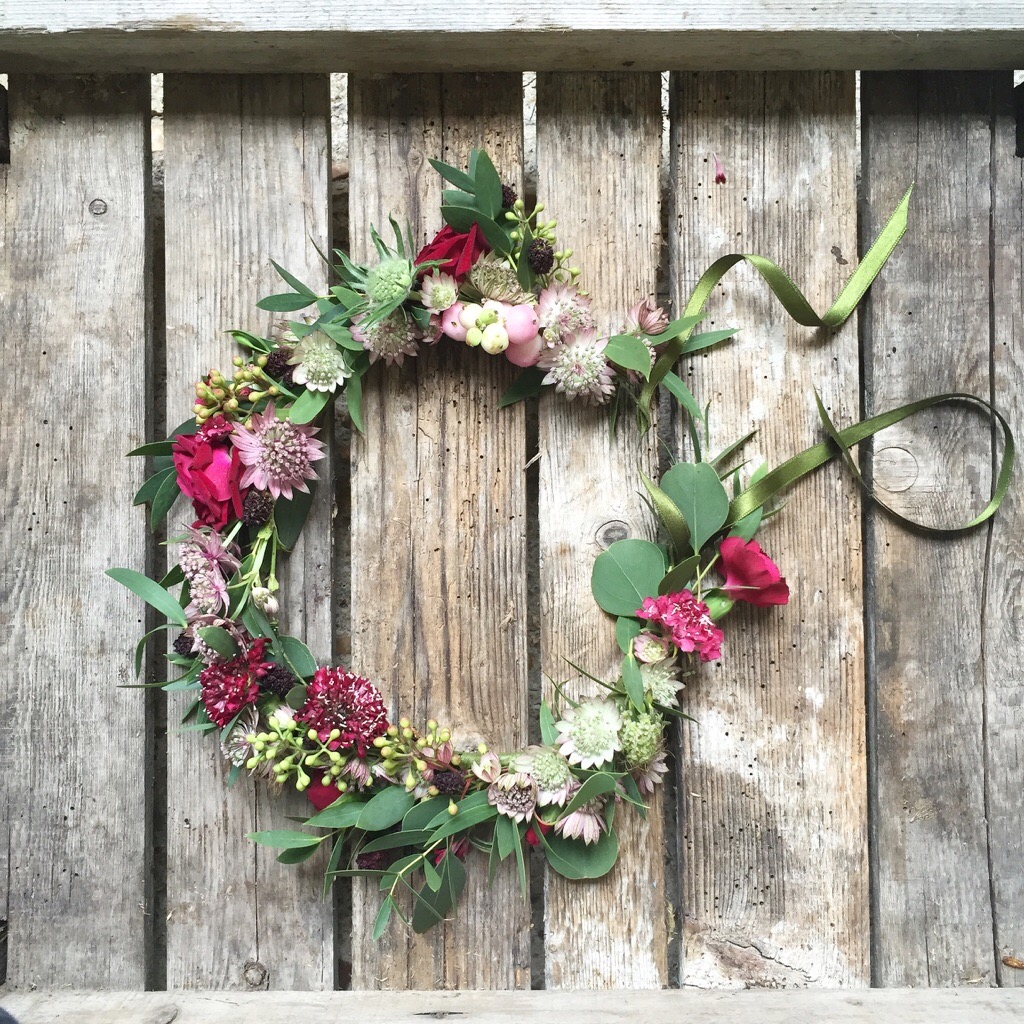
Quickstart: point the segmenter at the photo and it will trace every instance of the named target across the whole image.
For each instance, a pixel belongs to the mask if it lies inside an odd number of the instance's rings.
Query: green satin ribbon
[[[1015,457],[1015,444],[1009,424],[1000,412],[990,403],[973,395],[962,393],[946,393],[915,401],[869,418],[842,430],[835,427],[816,393],[817,408],[830,439],[805,450],[779,466],[740,494],[731,502],[727,525],[733,524],[757,509],[805,476],[837,456],[841,455],[857,481],[881,507],[901,523],[911,528],[933,534],[954,535],[971,530],[991,518],[1007,493]],[[992,497],[981,513],[962,526],[947,528],[931,527],[905,517],[883,502],[863,478],[850,452],[852,446],[882,430],[926,409],[951,403],[964,403],[984,408],[1000,424],[1003,433],[1004,449]]]
[[[909,202],[913,189],[912,185],[906,192],[880,233],[827,312],[820,317],[789,276],[775,262],[754,254],[730,254],[715,261],[702,275],[686,305],[683,317],[697,316],[702,313],[715,288],[726,273],[739,262],[745,261],[757,270],[792,318],[802,326],[837,328],[850,316],[906,231]],[[657,360],[641,393],[639,406],[644,420],[641,425],[645,430],[649,423],[649,412],[656,389],[685,350],[686,344],[694,328],[690,328],[669,342]]]

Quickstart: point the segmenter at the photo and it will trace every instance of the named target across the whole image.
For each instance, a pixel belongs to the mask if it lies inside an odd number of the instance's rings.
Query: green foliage
[[[699,554],[705,543],[724,526],[729,514],[729,498],[714,468],[709,463],[678,463],[665,473],[660,482],[661,489],[681,512],[689,528],[690,536],[689,543],[694,554]]]
[[[632,616],[646,597],[657,594],[659,584],[667,569],[665,554],[660,547],[646,540],[629,538],[615,542],[595,560],[591,582],[593,594],[599,606],[608,613],[619,616]]]

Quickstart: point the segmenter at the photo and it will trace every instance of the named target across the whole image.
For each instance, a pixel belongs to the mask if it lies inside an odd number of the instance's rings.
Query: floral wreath
[[[714,285],[741,258],[751,262],[799,324],[837,327],[849,316],[905,231],[909,191],[829,311],[819,318],[790,279],[772,262],[754,255],[722,257],[704,274],[679,320],[644,298],[625,315],[623,333],[601,338],[570,249],[558,248],[554,220],[542,221],[501,179],[485,151],[473,151],[467,171],[430,161],[453,187],[443,192],[445,226],[419,253],[393,220],[394,248],[371,229],[377,260],[364,266],[337,250],[336,283],[320,296],[275,263],[274,267],[292,291],[262,299],[259,308],[284,313],[316,311],[281,324],[274,339],[232,331],[248,356],[235,358],[232,378],[214,369],[196,383],[193,416],[167,438],[129,453],[151,457],[154,470],[134,499],[150,505],[150,527],[159,529],[180,494],[191,500],[196,519],[177,543],[178,564],[159,582],[126,568],[107,570],[168,620],[142,638],[135,655],[138,674],[147,640],[163,630],[180,629],[166,658],[181,674],[171,681],[145,684],[192,697],[182,722],[218,740],[233,784],[242,773],[305,793],[316,810],[302,829],[255,832],[248,838],[281,851],[278,860],[297,864],[329,846],[324,893],[338,876],[378,877],[384,897],[373,933],[379,938],[394,913],[422,932],[450,913],[466,883],[465,857],[474,848],[488,856],[490,878],[502,860],[514,858],[525,891],[527,851],[539,851],[553,870],[571,879],[600,878],[618,859],[615,813],[625,804],[641,813],[667,770],[666,725],[681,713],[677,696],[693,664],[720,659],[724,636],[720,623],[737,601],[764,607],[788,603],[789,589],[778,567],[753,539],[766,509],[781,491],[838,454],[860,481],[849,447],[923,408],[953,401],[970,401],[991,412],[1003,428],[1005,452],[991,502],[964,530],[988,520],[1006,494],[1014,453],[1008,424],[988,402],[964,394],[932,396],[839,431],[817,401],[827,438],[769,473],[762,465],[742,486],[741,469],[727,468],[746,437],[712,460],[702,457],[699,426],[707,414],[672,368],[680,357],[727,340],[735,330],[693,334]],[[664,542],[619,539],[596,558],[591,581],[596,603],[615,620],[622,667],[614,680],[592,679],[604,693],[576,701],[556,685],[557,701],[539,706],[540,743],[518,751],[461,750],[451,727],[390,716],[384,697],[371,681],[343,667],[320,666],[301,639],[278,632],[277,558],[295,545],[310,506],[316,463],[326,454],[315,423],[333,398],[344,391],[353,424],[362,429],[362,378],[373,363],[396,364],[443,339],[504,357],[524,371],[500,403],[504,406],[552,387],[570,401],[611,408],[613,423],[629,408],[644,432],[659,383],[680,403],[694,426],[695,461],[675,463],[656,482],[640,474],[664,531]],[[403,888],[414,896],[408,917],[397,897]]]

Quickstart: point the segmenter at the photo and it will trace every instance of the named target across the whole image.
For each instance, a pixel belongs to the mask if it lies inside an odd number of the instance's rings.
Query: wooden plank
[[[379,685],[395,709],[421,723],[431,716],[451,726],[456,744],[471,748],[484,739],[494,750],[521,747],[526,740],[526,586],[525,427],[522,406],[498,412],[497,401],[515,376],[509,363],[445,340],[403,365],[370,373],[364,401],[366,433],[352,443],[352,663]],[[522,140],[520,75],[379,76],[350,79],[350,231],[354,253],[369,257],[371,223],[386,233],[389,213],[411,224],[415,240],[426,241],[440,226],[441,180],[426,161],[433,156],[464,166],[470,147],[485,145],[504,177],[521,183]],[[470,882],[454,921],[417,938],[396,920],[378,946],[369,939],[380,896],[376,886],[356,886],[353,908],[353,986],[357,988],[440,987],[516,988],[529,984],[529,916],[511,871],[502,870],[488,891],[485,864],[475,855],[469,865]]]
[[[872,620],[877,762],[875,974],[880,985],[995,984],[985,785],[985,677],[982,627],[986,604],[986,531],[949,541],[917,536],[872,512],[866,546]],[[917,180],[911,231],[873,290],[866,318],[865,409],[871,413],[926,394],[951,390],[990,394],[990,313],[993,75],[920,74],[863,76],[862,88],[866,149],[866,232],[876,230],[889,200],[910,177]],[[944,410],[905,422],[877,439],[872,463],[876,487],[895,508],[934,524],[962,522],[986,501],[991,475],[988,425],[966,412]]]
[[[1024,846],[1024,794],[1020,783],[1024,773],[1024,705],[1021,700],[1024,672],[1019,655],[1022,648],[1021,564],[1019,539],[1024,531],[1024,499],[1018,474],[1012,491],[992,527],[988,560],[983,638],[986,704],[987,787],[991,883],[995,923],[996,978],[1001,986],[1024,986],[1024,970],[1004,964],[1004,956],[1024,960],[1024,876],[1019,853]],[[1015,153],[1024,153],[1024,145],[1015,150],[1015,133],[1024,131],[1024,115],[1017,120],[1008,76],[993,77],[992,239],[991,306],[993,318],[993,399],[1016,426],[1024,422],[1024,162]]]
[[[653,1020],[693,1019],[705,1024],[788,1024],[795,1020],[810,1020],[827,1024],[885,1024],[896,1019],[903,1024],[960,1024],[968,1020],[983,1020],[990,1024],[1016,1024],[1024,1011],[1024,999],[1019,991],[980,989],[917,990],[876,990],[851,993],[832,990],[704,992],[654,991],[620,991],[611,999],[602,991],[433,992],[391,991],[384,1000],[376,993],[345,992],[323,993],[169,993],[30,993],[1,998],[0,1005],[27,1024],[65,1024],[69,1019],[81,1024],[218,1024],[225,1020],[258,1020],[263,1024],[289,1024],[297,1019],[342,1021],[357,1020],[364,1024],[421,1024],[424,1019],[460,1018],[479,1024],[561,1024],[573,1018],[593,1024],[646,1024]]]
[[[129,508],[144,467],[119,455],[146,440],[147,346],[149,341],[148,78],[125,76],[81,80],[12,77],[10,84],[11,165],[0,167],[0,300],[5,328],[0,357],[3,378],[15,384],[6,397],[0,445],[1,540],[0,617],[5,678],[0,703],[6,725],[0,756],[0,915],[9,921],[8,982],[14,987],[141,987],[145,981],[147,822],[145,700],[142,691],[117,688],[134,682],[130,656],[145,617],[138,599],[100,574],[111,565],[145,566],[148,552],[142,514]],[[96,732],[97,723],[110,723],[111,734]],[[88,933],[88,946],[73,940]]]
[[[682,982],[689,986],[862,985],[868,983],[868,890],[866,848],[866,781],[860,525],[857,488],[843,471],[832,465],[788,494],[788,507],[759,533],[759,541],[780,566],[792,589],[789,606],[767,610],[737,607],[725,622],[724,659],[685,691],[684,708],[696,721],[683,731],[681,798],[684,832],[683,892],[687,918]],[[792,274],[816,309],[827,309],[857,259],[854,77],[847,73],[679,75],[672,81],[672,187],[676,204],[669,221],[673,280],[679,302],[684,301],[705,268],[721,254],[738,251],[766,255]],[[792,323],[754,271],[736,267],[713,297],[703,329],[737,326],[742,332],[727,345],[681,366],[701,404],[711,400],[711,454],[755,428],[759,432],[742,454],[752,468],[766,460],[772,467],[822,436],[812,396],[816,386],[837,423],[858,419],[858,342],[855,322],[833,337],[817,337]],[[726,183],[714,183],[715,155],[724,163]],[[901,192],[877,201],[890,210]]]
[[[574,249],[573,262],[582,268],[600,331],[621,330],[625,312],[641,298],[654,294],[660,244],[659,168],[661,153],[660,76],[648,73],[544,74],[537,81],[538,195],[558,222],[559,244]],[[615,676],[620,658],[612,620],[598,610],[591,595],[590,578],[594,559],[609,543],[626,536],[650,536],[655,526],[638,495],[637,459],[649,474],[656,463],[653,434],[638,445],[630,421],[612,439],[605,410],[581,409],[556,394],[542,398],[539,417],[539,512],[542,670],[553,680],[568,676],[566,657],[604,679]],[[660,796],[646,822],[625,810],[616,821],[622,849],[621,861],[609,877],[585,886],[548,873],[545,912],[546,982],[548,988],[615,987],[658,988],[668,984],[664,840]],[[592,693],[595,685],[586,679],[572,683],[570,691]]]
[[[276,316],[256,310],[254,303],[280,283],[268,260],[272,257],[313,286],[323,286],[327,273],[313,246],[327,241],[329,201],[328,81],[325,76],[168,76],[165,80],[167,422],[178,423],[186,413],[190,383],[217,363],[227,372],[234,349],[224,332],[234,326],[270,333]],[[168,983],[175,987],[331,988],[334,976],[331,906],[318,897],[323,862],[317,857],[298,869],[277,864],[272,854],[252,846],[244,837],[253,828],[285,827],[285,815],[308,813],[309,804],[295,793],[283,798],[245,781],[230,792],[225,786],[226,766],[214,744],[187,733],[173,733],[174,709],[170,711],[168,744],[168,850],[167,915]],[[283,585],[282,605],[291,617],[287,625],[302,634],[318,659],[331,658],[330,572],[332,491],[330,466],[322,462],[315,508]],[[190,509],[179,505],[170,523],[188,522]]]
[[[309,71],[398,72],[447,71],[455,54],[464,70],[591,70],[687,68],[813,69],[1014,67],[1024,46],[1024,21],[1014,0],[969,4],[946,0],[888,0],[855,8],[843,0],[730,0],[680,9],[675,0],[653,0],[639,5],[628,0],[567,0],[556,8],[539,0],[525,0],[514,7],[457,0],[434,12],[410,0],[381,5],[372,0],[354,0],[343,5],[317,0],[299,5],[272,5],[242,0],[122,0],[70,5],[61,0],[9,0],[0,34],[0,65],[12,70],[98,70],[113,63],[133,71],[288,71],[300,66]]]

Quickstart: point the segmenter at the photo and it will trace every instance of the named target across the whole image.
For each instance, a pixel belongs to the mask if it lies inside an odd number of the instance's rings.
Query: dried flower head
[[[536,782],[528,775],[517,772],[503,775],[488,787],[488,803],[497,808],[498,812],[518,823],[533,815],[537,803],[538,791]]]

